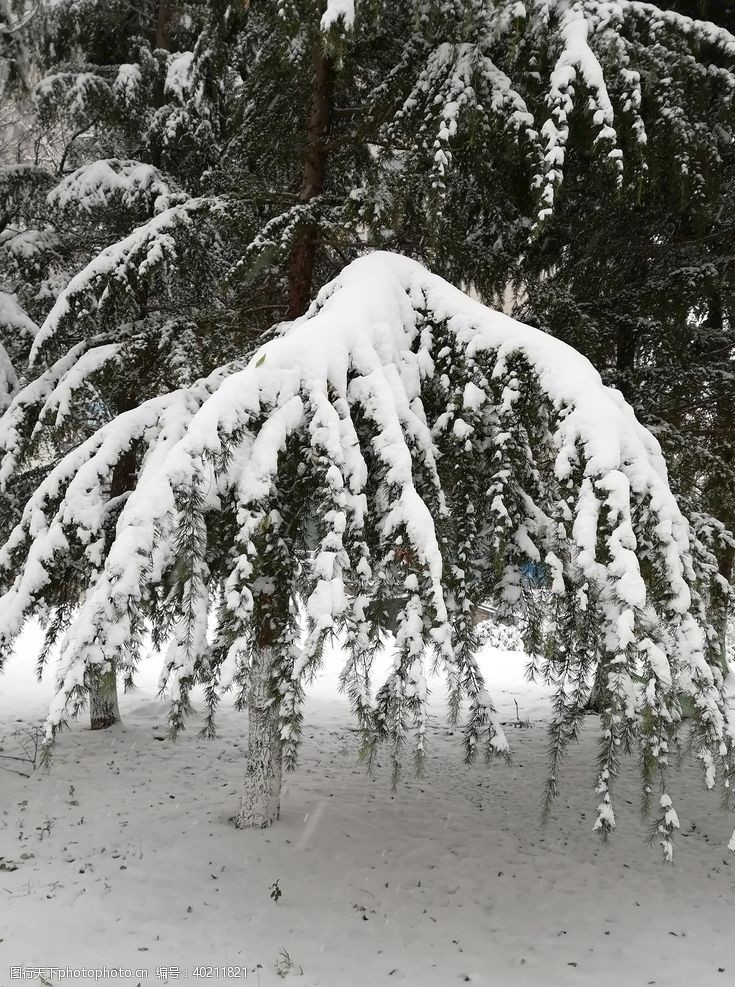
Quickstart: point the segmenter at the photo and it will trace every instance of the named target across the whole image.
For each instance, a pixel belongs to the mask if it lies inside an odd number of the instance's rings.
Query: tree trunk
[[[607,673],[600,664],[595,670],[593,683],[587,703],[585,708],[588,713],[601,714],[603,710],[604,677]]]
[[[288,606],[288,600],[278,600],[271,596],[261,596],[254,601],[255,653],[252,666],[248,700],[249,744],[244,791],[236,824],[240,828],[267,828],[279,819],[282,770],[282,749],[279,726],[279,704],[271,693],[272,646],[277,638],[278,628],[277,614],[279,606]],[[305,204],[322,192],[325,183],[328,152],[326,140],[331,125],[333,66],[331,59],[320,49],[316,54],[302,178],[299,200]],[[291,251],[288,282],[288,319],[297,318],[306,311],[311,295],[318,231],[307,223],[297,233]]]
[[[316,55],[310,112],[308,122],[305,158],[299,200],[306,203],[322,192],[326,176],[328,149],[325,140],[330,130],[332,103],[333,67],[331,59],[320,50]],[[306,311],[311,296],[314,265],[317,247],[317,231],[312,225],[304,225],[296,235],[291,252],[288,289],[288,319],[295,319]]]
[[[111,670],[102,674],[99,680],[90,687],[90,724],[92,730],[103,729],[121,721],[119,709],[117,689],[117,678],[115,670]],[[118,498],[134,488],[137,469],[135,450],[130,449],[123,453],[113,469],[110,487],[110,499]],[[126,411],[136,407],[131,398],[120,403],[119,411]]]
[[[635,363],[637,343],[635,332],[632,326],[623,324],[618,329],[616,333],[616,385],[628,402],[633,403],[634,396],[631,379],[631,375],[635,367]]]
[[[172,18],[174,10],[174,3],[169,0],[160,0],[157,10],[156,15],[153,34],[153,41],[154,49],[160,49],[169,50],[170,38],[170,30]]]
[[[719,639],[722,672],[725,676],[731,671],[728,662],[728,635],[731,621],[733,614],[731,608],[725,608],[721,622],[717,628]],[[720,574],[732,585],[735,565],[735,555],[732,549],[727,548],[717,555]]]
[[[236,825],[240,828],[267,828],[279,819],[282,770],[282,752],[279,727],[279,710],[277,701],[272,697],[270,686],[272,665],[270,648],[264,647],[259,652],[251,671],[251,680],[248,700],[249,742],[244,791]]]
[[[735,520],[732,484],[733,446],[735,407],[731,385],[729,383],[723,387],[721,383],[716,401],[713,426],[715,455],[719,455],[726,469],[711,477],[708,485],[709,510],[731,529],[735,526]],[[720,351],[725,333],[725,320],[722,296],[719,290],[713,290],[708,301],[707,325],[713,336],[712,343],[716,352]],[[732,548],[725,547],[716,554],[720,573],[728,582],[732,584],[735,559]],[[726,609],[717,630],[719,635],[722,667],[724,674],[728,673],[727,650],[728,625],[733,615]]]
[[[120,721],[117,691],[116,674],[114,668],[110,668],[102,673],[90,689],[90,726],[91,730],[105,729]]]

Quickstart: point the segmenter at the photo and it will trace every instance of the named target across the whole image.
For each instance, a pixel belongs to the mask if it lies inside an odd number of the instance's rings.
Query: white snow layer
[[[325,674],[309,691],[300,771],[286,780],[280,822],[270,830],[237,830],[230,823],[242,787],[247,729],[243,716],[225,698],[215,741],[197,739],[200,716],[174,744],[166,739],[166,704],[157,700],[157,657],[143,660],[136,689],[121,696],[122,725],[97,733],[75,723],[55,755],[51,771],[38,770],[29,778],[0,770],[2,883],[0,981],[15,964],[146,968],[147,979],[99,978],[98,985],[208,984],[307,987],[640,987],[726,987],[735,972],[732,869],[723,850],[731,824],[716,800],[708,797],[692,764],[684,764],[680,780],[681,847],[674,866],[665,868],[646,842],[648,827],[638,812],[639,778],[634,763],[627,764],[619,781],[619,829],[605,847],[591,831],[587,786],[596,769],[597,729],[591,716],[567,765],[566,783],[546,825],[542,824],[538,795],[545,777],[549,688],[524,679],[525,655],[486,649],[478,658],[503,720],[516,720],[516,700],[527,729],[515,729],[515,763],[468,767],[446,723],[446,697],[441,679],[431,679],[430,757],[422,780],[407,777],[394,794],[385,762],[371,779],[356,756],[359,742],[339,680],[344,654],[327,655]],[[43,716],[52,674],[39,686],[32,660],[43,635],[31,627],[8,666],[0,693],[0,744],[5,755],[22,757],[23,729]],[[193,978],[195,967],[247,966],[247,978],[211,969],[207,978]],[[284,895],[276,906],[269,895],[276,878]],[[55,986],[86,981],[47,977]],[[23,771],[24,763],[8,760],[4,763]]]
[[[325,33],[337,26],[341,20],[343,29],[348,30],[352,28],[354,22],[355,10],[354,0],[327,0],[327,7],[321,19],[321,28]]]
[[[7,330],[13,330],[33,340],[38,331],[38,327],[18,303],[16,295],[0,291],[0,328]]]
[[[143,203],[152,205],[156,212],[161,212],[160,202],[164,203],[164,209],[169,203],[171,189],[156,167],[138,161],[117,159],[103,159],[81,167],[67,176],[48,194],[47,199],[50,205],[63,210],[73,208],[89,213],[96,209],[106,208],[115,200],[119,200],[124,208],[131,209]]]

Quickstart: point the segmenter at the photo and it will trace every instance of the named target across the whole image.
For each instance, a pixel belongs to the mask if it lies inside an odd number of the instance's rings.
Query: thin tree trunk
[[[604,677],[607,673],[600,664],[595,670],[593,683],[585,709],[590,713],[600,714],[603,710]]]
[[[733,462],[733,439],[735,416],[735,403],[731,387],[721,387],[716,400],[713,426],[715,451],[726,466],[725,475],[717,474],[710,478],[708,491],[711,511],[730,528],[734,527],[731,470]],[[718,351],[725,333],[723,304],[721,293],[713,289],[708,302],[707,326],[714,336],[713,344]],[[732,548],[726,547],[716,554],[720,573],[730,584],[733,580],[735,558]],[[727,653],[727,641],[728,625],[733,613],[724,610],[720,624],[717,628],[720,644],[722,666],[724,673],[728,672]]]
[[[114,669],[102,675],[90,688],[90,725],[92,730],[103,729],[121,721],[118,699],[116,671]],[[120,458],[113,469],[110,488],[111,500],[133,490],[136,474],[136,459],[134,450],[128,449]],[[132,409],[136,405],[130,399],[118,410],[123,411]]]
[[[618,329],[616,335],[616,364],[617,378],[616,382],[617,386],[628,402],[633,403],[634,396],[630,377],[635,367],[635,362],[637,342],[634,330],[630,325],[621,325]]]
[[[248,699],[249,743],[244,790],[237,822],[238,828],[267,828],[279,819],[280,812],[280,800],[282,773],[282,749],[279,730],[279,707],[271,692],[272,659],[270,649],[264,646],[258,653],[251,671],[251,679]]]
[[[301,188],[299,195],[300,201],[306,203],[322,192],[326,177],[328,150],[325,140],[330,130],[332,107],[333,66],[331,59],[321,51],[317,51],[315,62],[311,106],[308,120],[306,148]],[[292,247],[289,271],[288,294],[288,318],[295,319],[307,310],[312,291],[312,282],[317,246],[317,231],[312,225],[304,225],[297,234]]]
[[[158,6],[154,28],[153,39],[154,48],[169,50],[171,22],[174,10],[174,4],[169,0],[160,0]]]
[[[281,615],[286,612],[289,604],[288,595],[277,592],[256,593],[253,602],[253,622],[254,644],[247,701],[249,742],[244,788],[236,824],[240,828],[267,828],[279,819],[282,770],[282,748],[279,723],[279,701],[272,687],[274,648],[281,630]]]
[[[725,675],[729,674],[728,653],[728,636],[730,621],[733,615],[731,608],[726,608],[719,626],[718,630],[722,670]],[[735,565],[735,554],[731,548],[725,548],[718,556],[718,565],[720,574],[732,585]]]
[[[272,662],[272,647],[278,634],[277,607],[289,605],[287,600],[278,601],[272,596],[261,596],[254,601],[255,653],[252,666],[248,698],[249,744],[244,790],[236,823],[239,828],[267,828],[279,819],[282,770],[282,747],[279,728],[279,705],[271,690]],[[332,105],[333,67],[331,59],[318,49],[315,58],[311,103],[308,121],[300,201],[306,203],[322,192],[326,176],[328,149],[325,141],[330,129]],[[311,296],[314,267],[317,248],[317,230],[308,223],[300,229],[293,243],[290,260],[288,283],[288,318],[297,318],[306,311]]]
[[[110,668],[101,674],[90,689],[90,726],[92,730],[106,729],[120,721],[120,717],[117,692],[116,674],[114,668]]]
[[[151,38],[154,50],[170,51],[170,37],[171,25],[175,8],[175,0],[159,0],[156,11]],[[155,83],[153,93],[153,106],[159,108],[163,106],[165,94],[165,75],[163,71],[159,71],[159,75]],[[155,140],[150,145],[150,163],[156,167],[160,167],[162,162],[162,153],[163,149],[159,141]]]

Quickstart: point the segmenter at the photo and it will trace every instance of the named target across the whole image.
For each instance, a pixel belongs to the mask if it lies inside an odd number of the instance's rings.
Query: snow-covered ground
[[[280,823],[270,831],[238,832],[229,820],[236,811],[246,745],[245,716],[223,707],[217,741],[197,741],[196,725],[173,745],[165,739],[165,706],[154,699],[157,669],[151,661],[142,668],[139,688],[122,699],[123,727],[92,734],[81,721],[60,739],[52,769],[25,778],[6,770],[25,766],[5,758],[0,766],[0,986],[11,987],[11,966],[131,968],[132,979],[100,978],[99,983],[166,983],[195,980],[196,967],[247,967],[248,982],[265,986],[282,982],[327,987],[393,984],[440,987],[462,982],[490,985],[611,985],[722,985],[735,983],[735,857],[725,849],[733,826],[690,764],[685,766],[676,786],[682,830],[674,866],[662,866],[659,852],[645,844],[647,828],[639,819],[636,768],[632,763],[618,786],[618,833],[605,848],[592,832],[597,721],[590,717],[579,746],[569,758],[558,804],[545,828],[540,819],[540,798],[545,772],[547,698],[543,689],[524,682],[522,655],[485,650],[482,663],[505,721],[515,719],[515,700],[531,728],[510,729],[514,763],[466,768],[458,738],[445,725],[441,688],[434,693],[430,757],[422,781],[409,776],[393,795],[386,764],[372,781],[356,758],[356,738],[345,700],[337,693],[334,661],[310,693],[301,766],[286,782]],[[0,681],[0,754],[18,754],[24,730],[43,717],[51,688],[36,685],[25,646]],[[232,984],[243,978],[228,975],[202,979]],[[270,889],[277,880],[283,897],[274,903]]]

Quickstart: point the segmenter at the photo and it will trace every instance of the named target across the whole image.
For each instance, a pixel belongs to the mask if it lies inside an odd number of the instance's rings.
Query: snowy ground
[[[458,740],[445,727],[440,692],[436,692],[431,755],[424,780],[408,778],[393,797],[386,768],[371,781],[356,759],[356,741],[345,702],[337,693],[333,670],[311,691],[300,770],[286,780],[281,824],[269,831],[241,832],[233,827],[245,751],[245,717],[223,708],[219,740],[197,741],[194,729],[174,745],[165,740],[165,711],[154,698],[156,668],[145,666],[139,689],[122,700],[124,727],[92,734],[82,721],[61,738],[51,773],[40,771],[27,779],[0,768],[0,987],[11,987],[12,965],[147,969],[131,979],[102,978],[98,983],[158,984],[157,967],[170,968],[169,983],[196,982],[195,967],[246,967],[249,984],[281,984],[339,987],[400,983],[428,987],[461,983],[515,985],[722,985],[735,983],[735,859],[725,848],[733,826],[687,765],[678,784],[682,832],[674,866],[666,867],[644,841],[646,830],[637,814],[637,784],[634,764],[619,785],[617,838],[604,848],[592,832],[596,721],[590,718],[581,743],[567,764],[561,798],[549,824],[540,824],[540,796],[545,768],[545,692],[523,681],[523,656],[487,650],[482,660],[504,718],[515,718],[514,699],[532,727],[510,730],[515,752],[512,766],[465,768]],[[28,658],[15,657],[0,683],[0,746],[4,755],[18,753],[22,729],[42,718],[49,688],[35,686]],[[283,897],[275,904],[269,890],[278,878]],[[238,983],[235,975],[209,979],[209,983]]]

